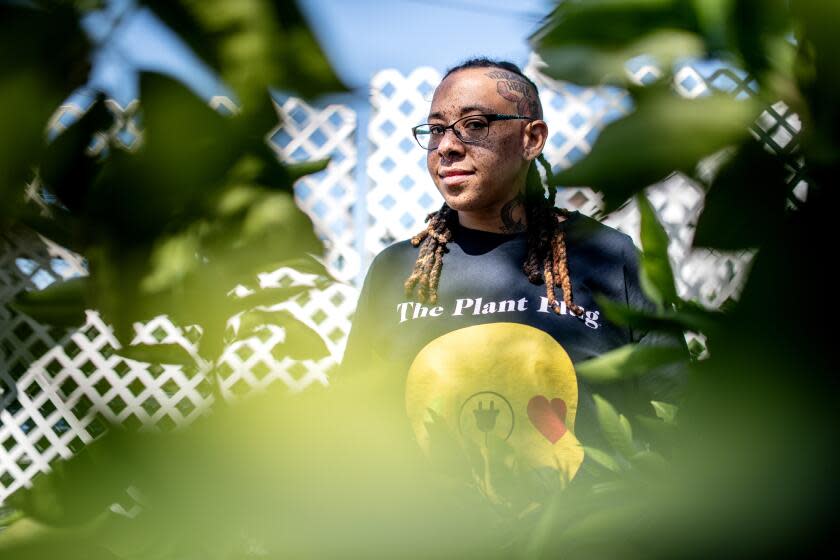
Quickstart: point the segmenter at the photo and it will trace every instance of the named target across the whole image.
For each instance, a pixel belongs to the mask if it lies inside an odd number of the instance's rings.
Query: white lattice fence
[[[410,237],[423,228],[425,215],[441,206],[442,200],[426,170],[426,152],[415,143],[410,127],[425,121],[433,92],[442,77],[433,68],[420,68],[405,76],[395,70],[384,70],[374,76],[371,85],[371,102],[373,111],[368,128],[370,154],[367,163],[369,182],[367,201],[370,225],[365,238],[366,262],[392,242]]]
[[[354,176],[357,163],[357,152],[355,143],[356,115],[350,108],[334,104],[321,109],[313,108],[301,100],[290,97],[277,107],[282,122],[269,133],[270,142],[282,159],[292,162],[309,161],[330,158],[330,164],[325,171],[305,177],[295,184],[296,201],[312,218],[318,235],[326,244],[326,259],[330,270],[336,278],[348,282],[356,278],[360,271],[360,259],[354,245],[353,207],[359,195],[359,189]]]

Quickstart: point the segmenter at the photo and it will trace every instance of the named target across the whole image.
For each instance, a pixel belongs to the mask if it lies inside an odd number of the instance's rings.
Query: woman
[[[375,258],[364,282],[342,367],[347,372],[378,369],[405,390],[407,412],[422,444],[427,439],[424,426],[432,409],[463,437],[481,443],[493,435],[523,446],[543,445],[541,464],[552,464],[551,452],[563,446],[561,464],[573,476],[582,457],[576,437],[586,445],[601,443],[594,413],[593,388],[575,374],[574,364],[632,342],[680,345],[688,356],[684,339],[638,332],[607,322],[594,299],[595,294],[638,308],[652,308],[639,286],[637,250],[629,236],[577,212],[555,207],[555,188],[544,189],[535,164],[539,161],[550,176],[550,168],[540,154],[549,134],[535,85],[512,63],[475,58],[449,70],[435,92],[427,124],[414,127],[416,141],[427,151],[427,169],[445,201],[441,209],[428,215],[426,228],[411,239],[393,244]],[[676,370],[664,370],[596,389],[626,415],[649,411],[649,400],[674,401],[683,382]]]

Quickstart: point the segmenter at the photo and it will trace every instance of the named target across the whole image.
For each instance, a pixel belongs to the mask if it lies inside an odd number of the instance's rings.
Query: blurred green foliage
[[[194,45],[214,46],[206,54],[242,100],[241,110],[232,117],[221,116],[176,81],[154,74],[140,75],[143,131],[142,147],[134,154],[115,149],[105,157],[86,153],[95,133],[108,129],[112,117],[101,98],[76,122],[49,144],[44,141],[44,126],[50,113],[82,80],[89,47],[77,24],[82,13],[68,3],[46,3],[32,7],[3,3],[3,38],[8,40],[9,95],[18,96],[4,101],[3,154],[16,162],[2,184],[4,198],[16,204],[3,207],[4,224],[22,223],[86,257],[90,276],[56,283],[41,291],[21,294],[14,307],[38,320],[63,327],[82,325],[85,309],[97,309],[111,325],[126,354],[135,359],[200,364],[211,368],[225,346],[225,324],[232,315],[294,297],[295,290],[260,292],[257,297],[236,298],[228,295],[238,284],[254,289],[258,273],[287,265],[328,278],[317,256],[324,251],[308,217],[294,203],[291,184],[302,175],[322,170],[328,162],[282,165],[264,139],[276,115],[267,87],[292,88],[303,82],[305,94],[336,88],[337,81],[295,7],[283,2],[149,3]],[[171,349],[130,346],[135,323],[165,313],[182,326],[197,325],[202,332],[196,357]],[[315,334],[294,337],[296,357],[322,357],[328,352]],[[293,76],[275,45],[283,52],[304,44],[309,50],[309,62]],[[59,201],[44,209],[23,197],[27,180]],[[275,314],[269,319],[295,333],[309,330],[292,316]],[[44,37],[57,37],[66,49],[47,48]],[[13,50],[25,52],[27,57],[12,59]],[[33,122],[13,121],[24,114]]]
[[[591,487],[596,497],[614,496],[578,523],[585,529],[561,531],[549,548],[576,557],[761,557],[771,555],[809,556],[831,534],[838,455],[829,413],[839,403],[830,331],[819,327],[805,309],[830,321],[836,316],[830,284],[830,254],[820,242],[836,237],[831,228],[837,195],[840,69],[831,59],[840,45],[840,36],[827,31],[840,15],[840,3],[805,0],[758,2],[747,0],[572,0],[559,3],[546,26],[535,36],[536,48],[549,64],[547,74],[586,84],[617,84],[627,87],[636,107],[629,116],[607,126],[585,159],[554,177],[558,185],[587,185],[602,189],[608,212],[635,195],[642,215],[642,286],[660,308],[652,314],[601,301],[607,315],[617,323],[669,332],[691,331],[705,334],[708,358],[689,364],[690,390],[677,416],[669,405],[654,403],[657,418],[617,419],[600,400],[601,421],[613,451],[587,449],[589,458],[602,467],[601,481]],[[668,236],[657,222],[642,189],[677,171],[689,176],[707,191],[693,244],[697,248],[757,251],[741,296],[716,312],[678,298],[668,258]],[[694,99],[680,98],[672,88],[672,63],[686,56],[709,57],[747,71],[759,86],[750,100],[715,94]],[[668,358],[653,349],[648,357],[628,346],[579,366],[577,373],[599,384],[633,375]],[[763,142],[777,129],[762,131],[754,124],[761,111],[781,100],[801,118],[802,131],[786,149],[776,150]],[[631,57],[649,54],[664,69],[660,80],[647,86],[631,84],[625,66]],[[719,163],[713,174],[700,173],[699,162],[716,153]],[[809,185],[804,202],[792,194],[801,179]],[[631,425],[640,427],[644,454],[633,456],[637,436]],[[655,477],[638,478],[646,470]]]
[[[615,83],[627,86],[637,106],[633,114],[608,126],[587,158],[554,178],[559,185],[584,184],[603,190],[609,210],[636,196],[642,215],[642,283],[658,309],[650,312],[600,302],[610,320],[644,330],[705,334],[709,357],[685,366],[668,348],[627,346],[578,366],[578,374],[605,388],[659,365],[687,367],[691,383],[683,404],[652,402],[649,414],[628,418],[602,397],[596,397],[597,416],[607,448],[586,447],[585,469],[571,482],[531,471],[503,441],[489,441],[486,449],[464,448],[439,418],[429,416],[430,457],[423,457],[412,440],[401,403],[376,401],[391,380],[362,376],[296,396],[269,391],[170,434],[137,433],[116,428],[10,498],[0,552],[8,558],[496,557],[630,558],[806,556],[831,535],[838,485],[834,425],[838,397],[830,329],[818,327],[822,317],[834,318],[830,256],[819,241],[830,238],[840,154],[840,74],[832,58],[839,44],[840,3],[814,0],[571,0],[560,3],[535,41],[553,76],[586,84]],[[261,307],[296,295],[296,287],[229,297],[233,285],[252,285],[257,272],[284,264],[325,276],[311,224],[290,198],[293,180],[324,165],[282,166],[265,146],[263,128],[271,111],[265,87],[274,84],[312,94],[336,82],[296,12],[285,2],[149,2],[238,91],[244,110],[234,118],[219,117],[172,80],[145,74],[140,82],[146,140],[138,154],[115,152],[100,161],[81,154],[108,116],[100,103],[50,145],[43,141],[43,125],[56,104],[83,80],[87,46],[67,3],[43,3],[39,9],[2,4],[0,42],[10,37],[22,58],[0,49],[7,72],[0,80],[0,160],[4,223],[21,222],[87,257],[91,275],[19,297],[17,308],[37,319],[66,327],[82,323],[84,309],[99,309],[113,326],[127,357],[154,361],[214,363],[225,343],[227,318],[242,311],[239,336],[255,333],[265,324],[282,323],[289,334],[288,352],[301,357],[324,352],[322,340],[290,317]],[[715,312],[678,297],[667,251],[668,238],[642,191],[676,170],[691,176],[708,190],[694,245],[716,249],[758,249],[739,300]],[[671,62],[684,55],[716,57],[750,72],[761,88],[755,99],[735,100],[721,94],[693,100],[679,98],[669,87]],[[749,126],[764,107],[781,99],[801,117],[802,131],[791,153],[773,153],[750,136]],[[172,345],[129,346],[133,323],[161,313],[203,330],[196,357]],[[629,58],[642,53],[655,55],[666,70],[660,82],[643,88],[629,84],[622,69]],[[42,183],[61,202],[44,213],[25,203],[23,188],[35,165]],[[131,487],[142,510],[133,520],[106,510]],[[698,161],[726,148],[727,158],[711,178],[696,172]],[[805,202],[794,198],[788,176],[796,164],[810,187]],[[58,56],[41,45],[47,32],[68,46]]]

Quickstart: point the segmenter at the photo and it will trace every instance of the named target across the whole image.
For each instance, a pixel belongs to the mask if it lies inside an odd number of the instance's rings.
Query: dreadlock
[[[567,209],[555,207],[556,190],[550,165],[541,154],[537,159],[545,171],[548,188],[544,190],[536,162],[532,162],[527,175],[524,202],[527,220],[527,256],[521,268],[531,283],[539,285],[544,282],[549,305],[555,313],[562,314],[562,308],[557,299],[555,288],[561,287],[565,307],[578,317],[585,311],[573,302],[572,289],[568,267],[565,234],[560,222],[571,214]],[[452,240],[451,225],[456,213],[445,202],[439,210],[426,216],[427,227],[411,238],[411,245],[420,247],[413,271],[404,284],[406,297],[417,297],[421,302],[436,304],[438,299],[437,290],[447,243]],[[525,79],[536,92],[537,86],[512,63],[481,58],[470,60],[449,70],[444,78],[461,69],[477,67],[497,67],[513,72]],[[537,113],[541,118],[541,107],[537,106]]]

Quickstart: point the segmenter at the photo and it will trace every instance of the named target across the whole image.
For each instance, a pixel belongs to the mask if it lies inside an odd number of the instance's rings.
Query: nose
[[[444,132],[444,135],[437,147],[436,150],[441,156],[449,159],[453,155],[463,154],[464,149],[464,145],[455,134],[453,129],[449,129]]]

